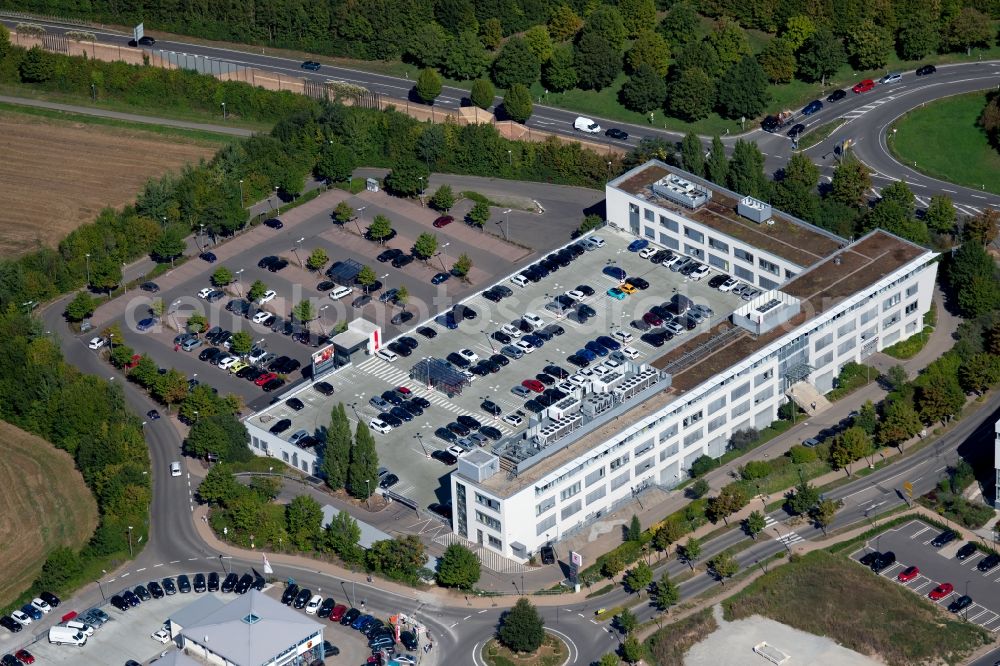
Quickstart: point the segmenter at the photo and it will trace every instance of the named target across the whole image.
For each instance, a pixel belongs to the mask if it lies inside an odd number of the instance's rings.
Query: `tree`
[[[667,105],[672,116],[689,121],[694,121],[702,119],[708,116],[715,102],[715,84],[706,71],[699,67],[691,67],[681,71],[678,77],[670,84]]]
[[[221,266],[212,273],[211,279],[212,283],[216,286],[222,287],[228,285],[234,281],[234,276],[231,270],[224,266]]]
[[[782,38],[777,38],[771,40],[762,52],[757,56],[758,61],[770,82],[777,84],[785,84],[790,82],[794,76],[796,62],[793,48],[789,42]]]
[[[732,157],[729,162],[727,180],[729,188],[739,193],[755,197],[760,200],[769,200],[770,183],[763,171],[764,163],[764,157],[755,142],[746,141],[739,139],[735,144]]]
[[[639,66],[634,75],[630,77],[620,89],[619,98],[623,105],[630,110],[645,114],[661,107],[667,96],[667,89],[665,80],[649,65],[644,63]]]
[[[614,619],[614,623],[623,634],[630,634],[638,628],[638,620],[634,613],[629,608],[624,608]]]
[[[599,561],[602,561],[601,568],[602,574],[611,579],[612,579],[624,570],[626,563],[621,553],[617,550],[613,550],[601,557]]]
[[[544,623],[537,610],[527,599],[522,597],[517,601],[513,607],[502,616],[500,628],[498,632],[498,639],[503,645],[516,652],[534,652],[540,647],[544,639]]]
[[[469,222],[478,227],[483,228],[490,217],[490,211],[489,204],[483,201],[477,201],[476,203],[467,215]]]
[[[626,541],[639,542],[642,538],[642,531],[640,521],[637,515],[633,514],[627,531]]]
[[[643,65],[648,65],[662,80],[666,75],[669,67],[670,49],[665,39],[657,33],[648,29],[641,32],[625,56],[625,62],[630,72],[636,72]]]
[[[813,20],[808,16],[798,14],[789,17],[785,24],[784,30],[780,33],[781,39],[787,43],[791,48],[793,52],[802,47],[805,43],[816,31],[817,27]]]
[[[594,214],[588,214],[583,219],[577,230],[577,235],[582,235],[587,233],[590,231],[600,228],[604,225],[604,220],[600,215]]]
[[[251,349],[253,340],[250,334],[246,331],[236,331],[230,339],[230,350],[234,355],[243,356],[249,353]]]
[[[452,37],[441,25],[434,21],[430,21],[420,25],[410,38],[410,42],[406,48],[405,52],[409,59],[421,67],[436,67],[440,65],[443,59],[444,53]]]
[[[620,666],[620,660],[616,654],[610,653],[605,654],[596,662],[597,666]]]
[[[806,515],[810,510],[819,500],[819,491],[813,486],[803,479],[795,488],[786,495],[787,499],[786,505],[789,512],[795,515]]]
[[[55,66],[54,57],[38,46],[34,46],[25,53],[19,65],[18,70],[21,80],[25,83],[42,83],[51,79],[55,73]]]
[[[376,453],[374,439],[366,423],[362,420],[357,425],[354,444],[350,451],[350,458],[347,473],[347,489],[354,498],[367,500],[377,485],[378,458]]]
[[[900,364],[895,364],[886,370],[880,378],[889,388],[889,391],[900,392],[909,380],[906,370]]]
[[[396,302],[401,308],[405,310],[409,295],[408,290],[404,285],[399,287],[396,296]]]
[[[622,656],[628,663],[633,664],[639,661],[643,658],[644,654],[643,644],[634,635],[630,635],[625,638],[621,645],[621,650]]]
[[[659,25],[658,30],[672,46],[682,46],[698,40],[700,29],[700,17],[692,4],[687,0],[683,0],[673,4],[668,11]]]
[[[669,579],[669,572],[665,571],[662,576],[655,586],[655,601],[658,607],[661,611],[665,611],[679,600],[679,588]]]
[[[424,232],[419,234],[413,246],[414,255],[424,260],[426,260],[433,256],[437,249],[438,245],[438,240],[436,235],[428,232]]]
[[[621,70],[622,59],[620,50],[606,35],[589,30],[585,30],[578,42],[575,50],[574,65],[578,78],[578,83],[580,87],[597,91],[602,90],[610,85]]]
[[[730,118],[746,117],[751,118],[757,116],[763,111],[770,99],[766,74],[758,62],[752,56],[746,56],[728,69],[718,85],[717,102],[724,114]]]
[[[855,69],[860,70],[879,69],[886,65],[893,46],[892,33],[885,27],[877,24],[870,18],[864,18],[853,29],[849,30],[846,36],[846,48]]]
[[[479,579],[481,572],[479,559],[471,550],[459,544],[451,544],[446,549],[440,561],[437,574],[437,581],[439,585],[446,587],[455,587],[465,590],[471,589]]]
[[[154,259],[158,261],[169,261],[176,257],[182,255],[186,247],[183,230],[177,226],[171,226],[164,231],[153,245],[151,249],[151,254]]]
[[[458,277],[465,277],[472,268],[472,260],[467,254],[462,253],[453,265],[451,272]]]
[[[9,30],[4,26],[0,26],[0,62],[4,59],[9,52],[11,47]]]
[[[1000,288],[998,288],[994,263],[981,244],[973,242],[966,242],[953,254],[948,273],[948,282],[957,295],[958,306],[966,317],[977,317],[996,308],[1000,302]]]
[[[65,312],[66,316],[69,321],[78,322],[91,316],[96,308],[96,301],[85,291],[79,291],[67,305]]]
[[[485,47],[491,50],[496,50],[502,42],[503,38],[503,26],[498,18],[492,17],[482,23],[480,30],[480,35],[481,41]]]
[[[441,70],[449,77],[461,80],[471,80],[482,76],[486,71],[490,62],[490,57],[474,30],[463,30],[456,39],[451,40],[445,51],[444,59],[441,65]]]
[[[372,240],[381,241],[392,233],[392,227],[390,219],[380,213],[374,217],[372,222],[367,231],[367,234]]]
[[[808,220],[815,220],[817,211],[820,203],[816,195],[816,189],[819,178],[819,169],[804,153],[794,153],[778,176],[772,187],[772,200],[776,207],[800,218]]]
[[[604,36],[612,46],[614,50],[620,52],[628,35],[621,13],[617,7],[602,5],[594,9],[587,18],[582,37],[588,34],[599,34]]]
[[[989,353],[976,353],[964,360],[959,370],[958,380],[961,384],[950,385],[950,399],[948,417],[958,412],[963,404],[965,396],[961,393],[961,389],[981,395],[985,394],[988,389],[1000,382],[1000,358]],[[955,379],[949,375],[948,380]],[[958,393],[954,389],[959,389]]]
[[[577,84],[578,75],[574,65],[574,52],[572,46],[568,44],[558,44],[554,48],[548,61],[543,64],[541,72],[541,81],[546,88],[558,92],[573,88]]]
[[[872,443],[870,435],[860,428],[853,426],[835,437],[831,445],[829,454],[831,464],[836,468],[844,469],[848,476],[850,476],[850,464],[868,454],[872,448]]]
[[[900,446],[906,441],[918,433],[922,428],[918,415],[908,401],[900,400],[889,401],[884,408],[883,417],[879,424],[877,435],[878,442],[882,445],[891,446]]]
[[[326,527],[323,536],[326,547],[332,550],[343,560],[348,563],[359,562],[363,559],[363,551],[358,544],[361,536],[361,531],[355,519],[346,510],[340,510]]]
[[[539,78],[541,63],[528,41],[521,37],[512,37],[502,48],[492,66],[492,78],[498,87],[508,89],[515,84],[519,83],[525,86],[529,86]]]
[[[868,168],[857,159],[851,158],[845,160],[835,167],[829,195],[832,199],[851,207],[858,208],[866,202],[865,194],[871,187],[871,177]]]
[[[331,410],[331,421],[327,433],[321,467],[327,486],[335,490],[345,487],[350,460],[352,442],[350,428],[343,403],[339,403]]]
[[[739,571],[739,564],[735,557],[727,551],[724,551],[710,560],[708,565],[710,569],[719,580],[723,585],[726,578],[730,578]]]
[[[287,529],[291,542],[298,550],[310,550],[315,547],[321,534],[323,514],[319,503],[309,495],[298,495],[286,507],[285,513]]]
[[[980,214],[966,218],[963,228],[963,236],[966,241],[980,244],[986,246],[992,244],[997,238],[1000,231],[1000,212],[990,208],[986,208]]]
[[[688,494],[695,499],[699,499],[708,493],[710,489],[708,482],[703,478],[699,478],[694,481],[688,489]]]
[[[705,453],[694,460],[691,465],[690,474],[694,477],[702,476],[718,465],[718,461]]]
[[[679,548],[679,553],[685,562],[688,563],[693,572],[694,568],[693,563],[700,556],[702,549],[701,541],[692,535],[684,545]]]
[[[349,147],[337,142],[323,144],[315,169],[315,175],[329,182],[340,182],[350,180],[357,165],[357,157]]]
[[[547,61],[551,55],[553,46],[552,41],[546,26],[541,24],[531,26],[524,34],[523,38],[535,56],[539,63],[543,63]]]
[[[971,7],[963,7],[952,20],[948,27],[946,38],[946,44],[955,50],[966,50],[967,54],[971,55],[971,49],[975,46],[986,46],[993,37],[995,31],[988,16]]]
[[[59,546],[52,550],[47,556],[35,584],[40,589],[46,589],[60,591],[66,589],[73,584],[82,572],[81,557],[69,547]],[[0,40],[0,55],[2,55],[2,38]],[[0,32],[0,38],[3,37],[5,30]]]
[[[255,493],[265,502],[273,502],[278,496],[282,488],[283,484],[280,478],[276,477],[255,476],[250,479],[249,488]]]
[[[620,0],[617,5],[627,36],[633,38],[639,36],[656,22],[656,7],[653,0]]]
[[[291,315],[293,319],[307,324],[318,317],[315,305],[311,299],[304,299],[295,304],[291,309]]]
[[[565,4],[561,4],[552,9],[547,25],[549,34],[554,41],[559,42],[566,41],[575,35],[583,27],[583,21],[573,10],[573,9]]]
[[[166,405],[171,405],[180,401],[184,398],[188,391],[187,378],[181,373],[175,369],[169,369],[166,374],[158,375],[151,389],[154,398]]]
[[[706,163],[705,174],[708,179],[716,184],[723,185],[727,182],[729,163],[724,147],[720,137],[717,135],[713,137],[709,157]]]
[[[901,16],[902,22],[897,37],[897,49],[901,57],[906,60],[918,60],[937,51],[940,43],[940,32],[937,13],[930,6],[920,2],[912,2],[907,5],[906,12]]]
[[[256,301],[260,299],[268,289],[267,285],[260,280],[255,280],[251,285],[247,293],[247,298],[251,301]]]
[[[874,436],[877,428],[878,419],[874,404],[869,400],[864,403],[860,409],[857,416],[854,417],[853,426],[857,427],[864,431],[869,437]]]
[[[375,284],[377,280],[377,276],[374,270],[369,266],[366,265],[361,268],[355,280],[364,288],[367,294],[367,288]]]
[[[98,291],[105,291],[109,293],[122,282],[123,278],[121,263],[110,257],[104,256],[92,262],[91,269],[91,286]]]
[[[189,332],[197,335],[206,330],[208,326],[208,321],[206,317],[199,313],[194,313],[186,320],[186,327]]]
[[[129,363],[135,352],[133,348],[125,344],[116,344],[110,352],[110,360],[113,365],[118,368],[122,368]]]
[[[225,505],[243,492],[244,488],[235,478],[227,465],[214,465],[209,470],[205,477],[198,487],[197,491],[201,500],[208,503]]]
[[[485,110],[490,108],[493,105],[495,96],[495,89],[492,83],[489,79],[481,78],[475,80],[472,85],[470,93],[470,99],[473,105]]]
[[[455,205],[455,197],[451,186],[446,184],[441,184],[432,196],[429,202],[430,206],[436,210],[443,213],[448,211]]]
[[[523,123],[531,116],[533,109],[533,105],[530,92],[526,86],[520,83],[516,83],[512,85],[503,99],[503,107],[504,111],[508,117],[516,122]]]
[[[688,132],[681,142],[680,152],[684,169],[698,176],[703,175],[704,169],[704,157],[705,149],[699,136],[693,132]]]
[[[401,158],[394,166],[392,170],[384,179],[384,185],[389,192],[399,197],[412,197],[422,193],[428,185],[429,171],[427,166],[424,162],[411,158]]]
[[[846,54],[841,40],[825,27],[822,27],[806,39],[798,53],[797,72],[808,81],[821,81],[825,85],[826,79],[836,73],[846,60]]]
[[[711,517],[716,521],[721,517],[727,525],[728,523],[728,516],[742,509],[749,502],[749,498],[742,484],[738,483],[732,483],[722,488],[719,495],[709,500],[707,509]]]
[[[832,522],[837,511],[843,504],[843,500],[823,499],[811,510],[810,515],[814,521],[822,530],[826,535],[826,529]]]
[[[346,201],[342,201],[333,209],[332,216],[336,223],[343,225],[349,222],[354,216],[354,209]]]
[[[653,579],[653,571],[645,561],[640,560],[636,566],[626,572],[623,581],[626,587],[637,595],[650,586]]]
[[[415,87],[416,94],[425,104],[433,104],[435,100],[441,93],[443,88],[443,84],[440,76],[437,71],[431,68],[427,68],[422,70],[418,77]]]
[[[248,445],[250,440],[244,424],[231,413],[218,413],[216,414],[198,414],[183,444],[183,449],[186,454],[203,459],[210,453],[217,455],[223,462],[243,462],[254,458]]]
[[[328,263],[329,259],[326,251],[322,248],[315,248],[311,253],[306,263],[307,267],[311,270],[315,271],[319,271]]]
[[[756,510],[751,512],[747,518],[743,522],[743,529],[752,539],[756,540],[758,534],[760,534],[766,527],[766,518],[762,512]]]

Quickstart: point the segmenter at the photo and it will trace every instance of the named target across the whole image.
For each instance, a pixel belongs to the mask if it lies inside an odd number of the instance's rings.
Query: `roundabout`
[[[518,653],[512,651],[500,643],[498,639],[494,638],[486,642],[478,655],[485,666],[563,666],[571,661],[570,647],[561,639],[551,633],[546,632],[542,645],[534,653]]]

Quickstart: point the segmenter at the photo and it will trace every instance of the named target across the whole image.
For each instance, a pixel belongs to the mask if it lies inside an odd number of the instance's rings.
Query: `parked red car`
[[[329,618],[331,623],[335,623],[340,622],[344,615],[348,609],[345,605],[336,605],[332,611]]]
[[[659,326],[663,324],[663,320],[659,316],[652,312],[648,312],[642,316],[642,320],[652,326]]]
[[[918,567],[914,566],[910,566],[898,574],[897,579],[898,581],[903,583],[911,581],[919,575],[920,571]]]
[[[35,661],[35,657],[29,652],[25,649],[22,649],[15,653],[15,658],[23,664],[33,664]]]
[[[434,220],[433,225],[436,228],[441,228],[450,224],[455,220],[452,216],[444,215],[446,216],[441,216]]]
[[[521,384],[525,387],[532,391],[538,393],[542,393],[546,387],[542,383],[536,379],[525,379]]]
[[[954,586],[950,583],[942,583],[931,591],[928,596],[932,600],[940,600],[951,594],[954,590]]]
[[[852,89],[854,93],[858,94],[867,92],[872,90],[875,86],[874,81],[870,79],[866,79],[854,85]]]
[[[277,379],[277,373],[269,372],[264,374],[257,378],[254,382],[257,386],[262,386],[273,379]]]

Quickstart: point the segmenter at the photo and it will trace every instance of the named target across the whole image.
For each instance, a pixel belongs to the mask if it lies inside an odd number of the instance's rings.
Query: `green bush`
[[[880,373],[876,368],[853,362],[845,364],[835,381],[835,388],[825,395],[831,401],[836,401],[846,396],[870,382],[876,380]]]
[[[929,339],[934,328],[927,326],[920,332],[907,339],[896,343],[882,350],[886,354],[894,358],[901,359],[908,359],[912,358],[923,349]]]

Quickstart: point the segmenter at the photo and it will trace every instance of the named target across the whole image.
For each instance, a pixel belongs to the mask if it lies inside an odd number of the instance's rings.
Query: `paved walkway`
[[[250,136],[256,132],[252,130],[237,127],[149,116],[133,113],[118,112],[98,107],[90,107],[52,102],[41,100],[0,95],[0,102],[16,105],[47,109],[77,114],[114,119],[145,124],[159,125],[184,129],[190,129],[239,136]]]

